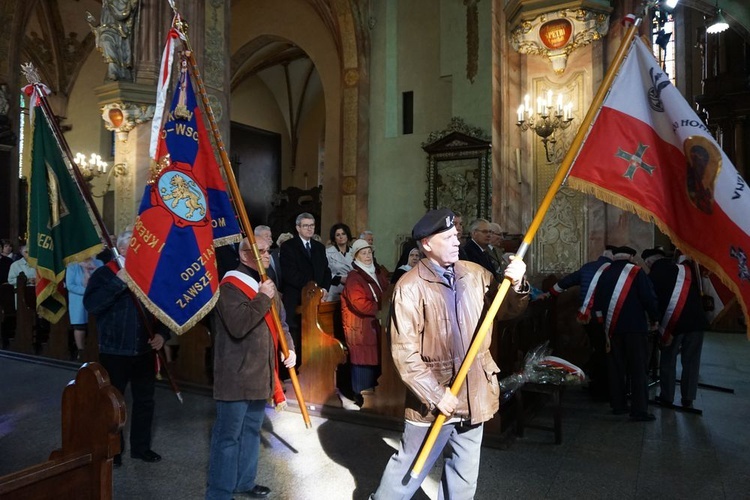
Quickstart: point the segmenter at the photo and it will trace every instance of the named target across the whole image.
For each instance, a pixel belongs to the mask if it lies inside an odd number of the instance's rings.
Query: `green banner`
[[[28,212],[28,240],[29,264],[37,269],[37,282],[36,289],[38,314],[52,322],[56,322],[66,313],[66,302],[59,283],[64,279],[67,264],[88,258],[98,253],[102,247],[87,207],[63,159],[60,149],[40,108],[36,106],[35,110]]]

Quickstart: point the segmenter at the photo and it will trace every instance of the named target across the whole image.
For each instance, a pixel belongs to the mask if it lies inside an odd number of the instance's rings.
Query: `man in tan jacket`
[[[489,351],[491,336],[486,337],[457,397],[450,392],[449,386],[458,371],[488,304],[496,292],[497,284],[489,271],[474,263],[458,260],[459,242],[451,211],[447,209],[431,210],[417,222],[412,233],[425,257],[399,280],[394,291],[390,316],[391,349],[396,368],[409,390],[406,397],[405,426],[399,449],[388,462],[379,486],[372,498],[380,500],[411,499],[447,443],[451,445],[452,453],[446,459],[441,481],[441,498],[473,498],[477,483],[483,426],[498,410],[500,394],[497,377],[499,370]],[[519,259],[508,265],[505,274],[514,284],[500,309],[499,320],[522,313],[527,303],[528,285],[524,278],[526,265]],[[410,468],[438,412],[446,415],[446,421],[418,478],[410,478]]]

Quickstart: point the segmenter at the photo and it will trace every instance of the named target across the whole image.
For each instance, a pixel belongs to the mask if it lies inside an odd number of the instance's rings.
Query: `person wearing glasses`
[[[315,233],[316,223],[313,215],[305,212],[298,215],[296,219],[296,227],[297,235],[281,245],[279,257],[282,273],[281,289],[284,307],[288,313],[287,319],[292,337],[298,352],[302,352],[301,341],[301,326],[300,315],[293,313],[301,303],[302,290],[310,281],[314,281],[319,287],[328,291],[331,285],[332,277],[327,258],[325,246],[313,238]],[[300,367],[300,359],[297,359],[297,367]]]
[[[277,409],[283,409],[287,404],[277,375],[281,363],[293,368],[295,359],[294,345],[286,327],[284,309],[280,306],[274,283],[271,279],[261,282],[258,263],[247,237],[241,242],[239,252],[240,263],[236,269],[226,273],[220,284],[220,295],[212,316],[212,331],[214,335],[214,373],[213,396],[216,401],[216,419],[212,430],[206,500],[227,499],[240,495],[252,498],[266,498],[270,493],[271,489],[256,482],[261,441],[260,429],[265,417],[266,400],[272,397]],[[267,238],[259,237],[256,241],[261,263],[267,271],[270,266],[270,243]],[[285,335],[288,347],[288,358],[276,351],[280,335]],[[276,302],[282,331],[278,330],[270,311],[272,302]]]
[[[471,239],[466,242],[464,246],[465,259],[480,265],[489,271],[494,275],[496,270],[488,253],[491,236],[490,222],[484,219],[477,219],[471,224],[470,229]]]

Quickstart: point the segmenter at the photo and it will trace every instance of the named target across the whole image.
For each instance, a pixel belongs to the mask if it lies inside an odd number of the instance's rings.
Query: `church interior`
[[[184,20],[210,106],[252,225],[268,225],[274,236],[295,231],[295,217],[304,211],[314,215],[323,244],[333,223],[344,222],[355,235],[372,230],[378,262],[393,271],[414,224],[429,209],[448,207],[463,216],[466,237],[470,221],[481,218],[500,224],[504,251],[516,251],[576,136],[626,32],[628,13],[643,18],[636,35],[648,44],[657,62],[745,180],[750,170],[750,4],[738,0],[174,0]],[[18,246],[26,241],[32,151],[31,104],[21,64],[32,63],[49,91],[48,100],[110,234],[116,235],[134,223],[153,164],[149,152],[162,53],[174,15],[168,0],[4,0],[0,5],[0,198],[0,236]],[[715,321],[704,351],[705,378],[732,392],[700,390],[703,414],[660,411],[657,428],[625,427],[573,387],[564,394],[530,394],[535,421],[554,421],[555,440],[537,430],[509,439],[519,411],[516,402],[486,427],[487,459],[483,459],[477,498],[740,498],[750,490],[744,471],[750,462],[742,451],[750,440],[740,417],[750,406],[744,317],[737,302]],[[381,396],[368,396],[360,416],[339,409],[333,385],[300,376],[317,432],[300,439],[297,412],[272,415],[264,425],[261,478],[281,492],[277,498],[365,498],[376,485],[403,417],[403,386],[385,367]],[[70,361],[67,342],[52,347],[52,339],[69,325],[41,328],[21,293],[11,315],[16,334],[8,347],[6,325],[0,358],[8,370],[8,398],[0,397],[0,499],[6,486],[1,476],[45,460],[59,440],[60,393],[79,365]],[[165,384],[158,388],[157,438],[173,459],[155,477],[147,464],[126,464],[114,477],[114,498],[202,498],[211,418],[210,335],[200,324],[181,338],[174,374],[189,394],[181,407]],[[525,258],[530,283],[541,290],[602,254],[605,245],[676,248],[655,224],[564,185],[558,192]],[[512,374],[528,349],[547,339],[574,363],[586,363],[581,327],[538,304],[523,322],[505,325],[493,332],[499,340],[493,354],[504,372]],[[340,360],[338,314],[317,299],[303,304],[303,331],[319,337],[302,356],[332,374]],[[121,52],[111,54],[101,28],[117,22]],[[378,444],[365,458],[341,444],[341,436],[363,448]],[[437,499],[437,476],[418,495]],[[177,486],[169,483],[188,468],[200,471]],[[188,447],[175,446],[186,432],[198,436]]]
[[[632,12],[643,16],[644,6],[640,0],[525,1],[328,1],[294,0],[278,2],[179,2],[219,128],[253,225],[268,224],[275,234],[294,230],[290,221],[304,205],[317,215],[322,237],[335,222],[346,222],[356,234],[369,228],[376,235],[378,260],[392,269],[414,221],[428,208],[451,205],[468,223],[479,216],[499,223],[509,240],[525,232],[582,120],[624,32],[622,17]],[[20,64],[32,62],[51,91],[49,98],[73,154],[99,155],[109,166],[105,175],[92,167],[90,185],[113,235],[133,223],[149,167],[148,146],[159,61],[172,16],[168,1],[121,2],[140,4],[132,19],[132,71],[126,78],[110,74],[86,15],[100,16],[101,1],[50,2],[34,0],[3,2],[0,77],[4,98],[1,147],[3,217],[0,234],[16,242],[25,237],[25,183],[30,169],[30,129]],[[680,0],[673,9],[655,1],[637,34],[649,39],[671,80],[709,127],[740,174],[746,175],[748,46],[750,10],[741,0],[723,0],[718,5],[730,28],[718,34],[705,33],[718,8],[711,0]],[[640,249],[659,244],[669,245],[649,223],[563,187],[527,259],[533,277],[569,272],[602,252],[604,244],[630,244]],[[517,110],[527,94],[533,102],[549,93],[560,97],[573,119],[543,143],[538,133],[518,127]],[[572,11],[582,16],[571,42],[561,49],[546,48],[537,34],[541,21],[571,15]],[[466,152],[427,150],[454,130],[474,139]],[[126,120],[113,124],[108,114],[121,109]]]

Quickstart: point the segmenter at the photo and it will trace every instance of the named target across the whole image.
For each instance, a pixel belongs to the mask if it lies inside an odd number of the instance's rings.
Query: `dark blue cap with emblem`
[[[412,231],[412,238],[418,241],[422,239],[448,230],[454,226],[454,213],[449,209],[443,209],[429,210],[415,225]]]

